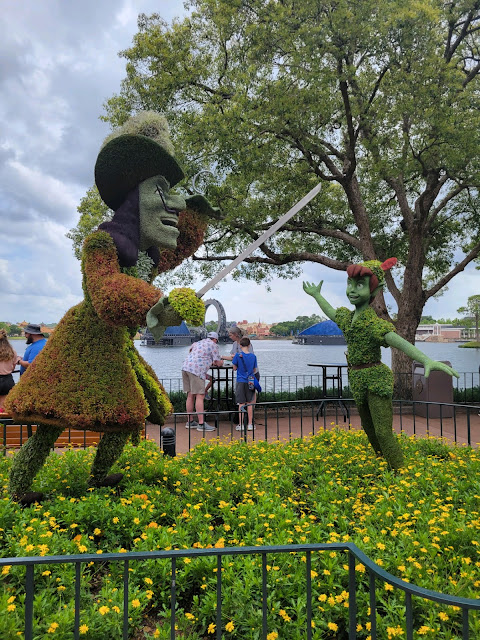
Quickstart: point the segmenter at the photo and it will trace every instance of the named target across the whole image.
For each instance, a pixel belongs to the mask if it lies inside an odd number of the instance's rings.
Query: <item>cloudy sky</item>
[[[135,33],[137,14],[157,12],[168,21],[184,13],[183,4],[178,0],[4,0],[0,14],[0,56],[2,61],[0,77],[0,272],[0,321],[58,322],[69,307],[82,300],[80,266],[65,235],[78,221],[77,207],[81,198],[93,183],[93,169],[100,144],[110,130],[99,119],[104,101],[119,89],[124,73],[124,62],[117,53],[129,46]],[[251,283],[224,283],[212,295],[224,305],[229,320],[247,319],[274,322],[319,312],[316,303],[301,290],[301,280],[324,281],[324,293],[333,305],[344,304],[345,274],[312,265],[305,267],[303,278],[290,281],[279,280],[273,283],[271,293]],[[436,317],[452,317],[468,296],[480,292],[480,272],[470,269],[455,279],[448,293],[438,300],[429,302],[424,312]]]

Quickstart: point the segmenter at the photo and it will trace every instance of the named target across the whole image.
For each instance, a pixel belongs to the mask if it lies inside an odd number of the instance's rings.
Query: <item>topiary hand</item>
[[[428,377],[431,371],[435,370],[442,371],[454,377],[459,378],[458,372],[451,367],[441,362],[428,359],[424,364],[425,373],[425,377]]]
[[[304,281],[303,284],[303,290],[309,295],[310,295],[315,298],[315,297],[321,293],[321,289],[324,281],[320,281],[318,285]]]
[[[165,330],[168,326],[177,326],[181,324],[182,318],[169,303],[167,297],[162,297],[147,313],[146,319],[147,325],[155,340],[158,341],[163,337]]]

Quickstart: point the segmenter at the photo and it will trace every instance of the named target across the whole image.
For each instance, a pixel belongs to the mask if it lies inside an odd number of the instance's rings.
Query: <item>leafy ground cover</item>
[[[351,541],[388,572],[415,584],[449,594],[477,598],[480,592],[480,454],[477,449],[451,446],[440,440],[402,438],[408,466],[396,474],[387,470],[383,461],[374,457],[362,432],[332,429],[311,438],[276,444],[236,442],[197,446],[188,456],[169,459],[150,441],[126,448],[117,468],[127,472],[120,490],[88,490],[87,482],[93,451],[68,450],[63,455],[51,454],[34,487],[47,493],[45,503],[21,510],[5,494],[11,458],[1,458],[0,543],[2,557],[195,548]],[[305,556],[301,554],[268,555],[268,640],[306,638]],[[261,560],[259,556],[239,556],[223,559],[223,638],[261,639]],[[123,606],[122,563],[82,565],[80,637],[93,640],[121,637]],[[216,635],[216,562],[214,558],[183,559],[177,565],[178,612],[176,637],[200,640]],[[149,561],[130,564],[129,616],[132,638],[170,638],[170,562]],[[328,551],[312,556],[313,638],[329,640],[347,638],[348,613],[347,558],[342,552]],[[35,569],[35,638],[71,638],[73,629],[74,565],[50,565]],[[0,637],[9,640],[23,635],[25,569],[5,566],[2,571]],[[461,636],[461,611],[414,599],[415,638],[453,639]],[[403,594],[378,582],[378,638],[405,638]],[[359,621],[356,636],[361,640],[369,638],[367,586],[358,590]],[[470,616],[470,637],[480,637],[480,618]],[[357,564],[357,579],[368,584],[364,566]]]

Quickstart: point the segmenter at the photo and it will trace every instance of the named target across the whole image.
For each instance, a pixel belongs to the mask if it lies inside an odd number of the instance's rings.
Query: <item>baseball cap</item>
[[[207,333],[207,338],[217,339],[218,341],[218,333],[212,331]]]

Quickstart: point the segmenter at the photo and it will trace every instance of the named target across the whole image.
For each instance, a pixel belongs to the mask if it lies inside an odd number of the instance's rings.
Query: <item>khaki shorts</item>
[[[205,395],[205,380],[189,372],[182,370],[183,391],[187,393],[191,393],[195,395]]]

